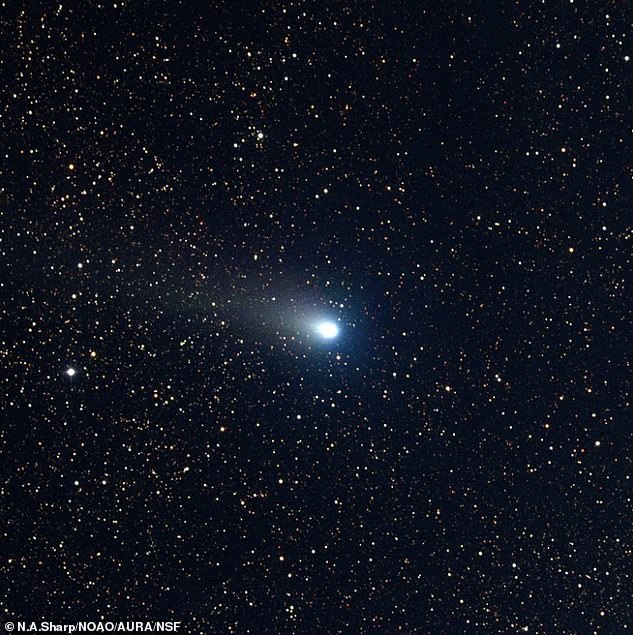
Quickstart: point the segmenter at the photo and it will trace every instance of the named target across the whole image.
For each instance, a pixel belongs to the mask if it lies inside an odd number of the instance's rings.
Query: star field
[[[631,412],[632,129],[633,9],[620,1],[385,3],[348,1],[210,2],[91,0],[79,3],[1,3],[0,302],[1,505],[0,620],[182,620],[185,634],[621,634],[633,631],[633,514]]]

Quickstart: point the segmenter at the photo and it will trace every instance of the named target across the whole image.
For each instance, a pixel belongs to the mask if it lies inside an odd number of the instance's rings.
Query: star
[[[315,328],[318,334],[323,338],[327,339],[331,339],[335,337],[339,334],[339,329],[338,325],[334,322],[330,321],[323,321],[318,323]]]
[[[73,368],[68,368],[65,372],[69,377],[73,377],[75,375],[77,371]]]

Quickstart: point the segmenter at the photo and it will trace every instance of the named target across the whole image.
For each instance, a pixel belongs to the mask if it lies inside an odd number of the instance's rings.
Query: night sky
[[[181,619],[184,633],[218,634],[617,635],[633,631],[633,442],[631,431],[632,128],[633,8],[625,1],[415,2],[89,0],[65,3],[3,2],[0,11],[0,298],[0,448],[0,620]]]

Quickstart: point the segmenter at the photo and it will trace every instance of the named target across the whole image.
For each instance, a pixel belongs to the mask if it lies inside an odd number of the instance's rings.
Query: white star
[[[65,372],[69,377],[73,377],[76,373],[77,371],[73,368],[68,368]]]

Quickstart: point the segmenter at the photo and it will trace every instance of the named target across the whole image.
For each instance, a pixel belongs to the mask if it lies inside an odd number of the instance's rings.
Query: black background
[[[631,355],[630,316],[631,222],[631,5],[619,2],[138,2],[4,3],[1,10],[0,212],[2,415],[0,608],[3,620],[176,619],[188,633],[459,633],[620,634],[631,630]],[[340,321],[341,336],[321,343],[311,329],[322,316]]]

